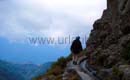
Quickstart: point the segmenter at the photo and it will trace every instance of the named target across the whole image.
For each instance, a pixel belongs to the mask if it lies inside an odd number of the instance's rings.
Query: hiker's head
[[[80,36],[78,36],[77,35],[76,40],[79,40],[80,38]]]

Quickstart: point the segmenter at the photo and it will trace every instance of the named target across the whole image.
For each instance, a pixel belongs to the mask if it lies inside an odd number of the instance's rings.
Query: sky
[[[84,48],[85,46],[85,42],[88,37],[93,25],[94,21],[100,18],[104,9],[106,9],[106,0],[54,0],[0,0],[0,59],[16,63],[34,63],[39,64],[52,61],[56,61],[59,57],[63,56],[67,56],[71,53],[70,52],[69,48],[71,44],[71,42],[76,36],[80,36],[82,37],[84,41],[82,41]],[[50,38],[55,40],[53,41],[55,42],[48,43],[48,39],[50,42]],[[72,39],[65,39],[66,37]],[[41,42],[42,39],[42,43]]]

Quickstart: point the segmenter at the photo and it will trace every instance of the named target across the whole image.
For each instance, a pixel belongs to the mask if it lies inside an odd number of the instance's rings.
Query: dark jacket
[[[73,41],[71,47],[71,49],[72,53],[77,54],[81,52],[83,50],[82,47],[81,43],[79,39],[77,39]]]

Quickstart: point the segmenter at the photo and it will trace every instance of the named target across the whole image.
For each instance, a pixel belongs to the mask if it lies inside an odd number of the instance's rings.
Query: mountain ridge
[[[34,64],[17,64],[1,60],[0,61],[0,80],[33,80],[31,79],[37,76],[45,73],[50,67],[52,63],[50,62],[51,63],[46,63],[42,65],[39,66]]]

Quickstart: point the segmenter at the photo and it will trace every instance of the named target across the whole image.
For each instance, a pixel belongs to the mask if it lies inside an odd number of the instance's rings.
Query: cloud
[[[0,37],[3,37],[9,40],[9,41],[13,41],[20,42],[24,41],[26,37],[31,36],[48,36],[48,37],[52,36],[56,37],[57,36],[78,35],[83,35],[87,34],[87,36],[92,28],[92,23],[102,15],[102,11],[106,8],[106,1],[104,0],[89,0],[91,1],[85,0],[19,0],[3,0],[1,1],[0,2],[0,11],[1,9],[0,18]]]

